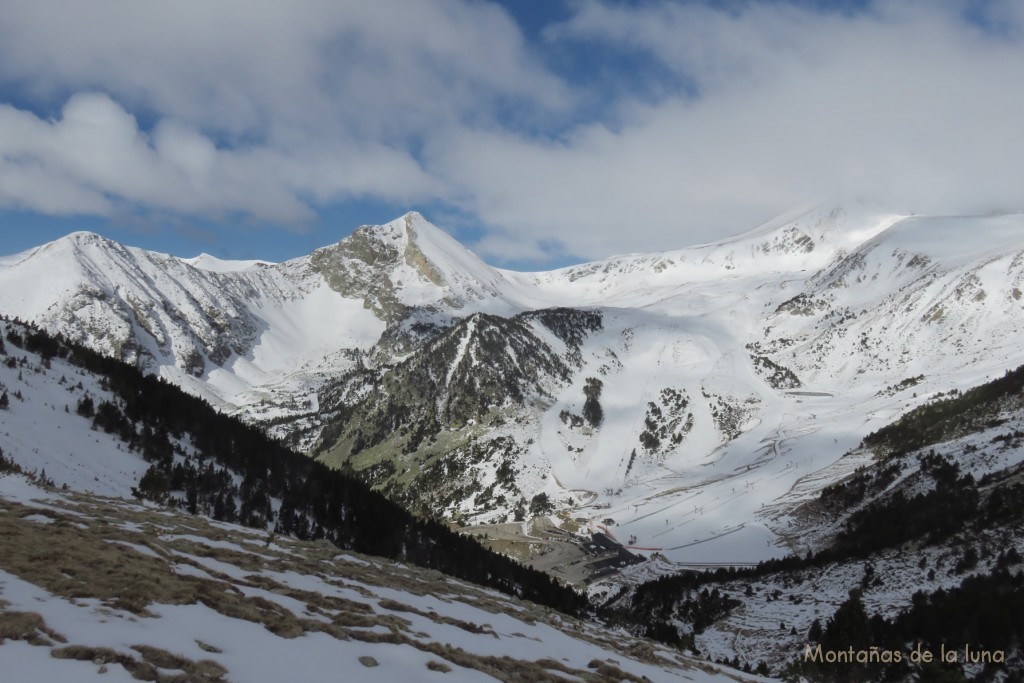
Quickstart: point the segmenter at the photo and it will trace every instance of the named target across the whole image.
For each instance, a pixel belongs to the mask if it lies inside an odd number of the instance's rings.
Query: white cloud
[[[100,89],[132,109],[137,107],[216,131],[245,136],[264,135],[290,142],[301,136],[343,132],[385,140],[429,131],[437,125],[485,115],[496,106],[495,98],[511,97],[546,106],[565,106],[567,94],[561,84],[532,59],[514,22],[493,5],[442,0],[345,0],[300,0],[288,3],[264,0],[183,0],[172,3],[142,3],[129,0],[97,0],[87,3],[42,0],[30,3],[4,3],[0,9],[0,76],[28,83],[39,93]]]
[[[275,174],[275,158],[261,158],[257,152],[217,150],[206,137],[171,122],[161,123],[156,129],[153,144],[138,129],[135,118],[104,94],[76,94],[66,103],[60,120],[48,121],[6,105],[0,105],[0,177],[17,180],[5,186],[0,201],[6,206],[58,214],[81,213],[111,214],[118,199],[149,208],[201,213],[242,211],[269,220],[292,222],[307,218],[310,210],[299,202]]]
[[[931,213],[1024,209],[1024,137],[1018,133],[1024,114],[1024,44],[1009,30],[996,37],[966,23],[953,11],[922,3],[883,3],[874,11],[852,16],[818,13],[778,3],[750,5],[738,13],[726,13],[698,5],[654,4],[636,7],[585,2],[571,21],[551,32],[551,39],[589,41],[605,47],[645,51],[697,91],[683,88],[650,104],[622,101],[607,123],[584,124],[554,143],[503,132],[460,131],[437,148],[433,160],[461,189],[466,206],[496,225],[537,241],[555,235],[577,253],[592,258],[616,252],[679,247],[741,231],[792,206],[829,196],[869,195],[899,210]]]
[[[188,0],[167,4],[114,0],[77,3],[42,1],[0,4],[0,80],[21,90],[25,102],[64,106],[57,122],[6,105],[5,114],[30,129],[30,134],[0,149],[2,172],[11,177],[33,173],[39,190],[25,191],[26,182],[9,183],[0,198],[4,205],[49,212],[109,212],[117,202],[190,213],[241,212],[266,221],[288,223],[311,216],[310,205],[366,196],[410,204],[445,196],[445,187],[421,167],[414,152],[424,139],[452,126],[488,124],[510,101],[527,108],[555,110],[568,106],[565,86],[533,61],[515,24],[502,10],[487,4],[424,0],[413,3],[379,0],[276,2]],[[58,186],[74,189],[59,203],[42,197]]]
[[[871,194],[898,210],[940,213],[1022,208],[1024,89],[1024,14],[1015,0],[984,3],[879,2],[860,13],[822,12],[781,2],[740,3],[729,12],[698,3],[578,3],[570,20],[547,31],[546,55],[586,47],[610,56],[627,52],[652,67],[636,78],[657,83],[637,97],[592,77],[573,85],[547,66],[504,11],[491,3],[448,0],[304,0],[298,3],[187,0],[160,4],[115,0],[71,2],[0,3],[0,83],[31,105],[0,105],[0,205],[46,212],[110,214],[124,205],[188,214],[245,214],[270,222],[294,224],[327,204],[366,197],[408,204],[428,202],[456,207],[486,228],[478,246],[495,258],[531,258],[552,249],[587,257],[677,247],[738,232],[779,212],[828,194]],[[609,108],[595,116],[592,103],[611,98]],[[57,110],[53,120],[32,112]],[[960,16],[970,6],[976,24]]]

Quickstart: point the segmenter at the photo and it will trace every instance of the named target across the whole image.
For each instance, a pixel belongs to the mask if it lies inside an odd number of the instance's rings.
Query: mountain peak
[[[718,244],[749,242],[771,243],[778,248],[788,247],[797,251],[809,252],[819,248],[852,248],[883,230],[903,215],[885,209],[882,205],[862,199],[839,201],[831,200],[803,206],[781,214],[744,233],[724,240]],[[796,238],[797,245],[787,244]]]
[[[52,241],[16,254],[7,255],[0,259],[0,266],[9,268],[24,263],[40,264],[36,267],[49,267],[42,264],[49,259],[68,259],[76,263],[87,250],[96,249],[103,252],[124,249],[119,243],[103,236],[89,231],[76,231]]]
[[[407,225],[419,222],[426,223],[430,223],[419,211],[411,210],[402,215],[400,219],[401,220],[405,221]]]
[[[447,239],[463,248],[461,244],[442,229],[434,225],[420,213],[416,211],[410,211],[382,225],[363,225],[356,231],[379,240],[386,241],[403,250],[408,242],[417,243],[425,239],[433,241]]]
[[[361,298],[370,302],[368,306],[382,319],[394,322],[406,315],[409,308],[444,309],[463,309],[474,301],[491,300],[499,296],[503,279],[498,273],[446,232],[433,225],[418,212],[411,211],[383,225],[364,225],[336,244],[314,251],[310,261],[314,270],[323,276],[330,287],[346,296]]]
[[[75,231],[50,243],[50,245],[65,244],[70,244],[77,247],[90,246],[101,246],[108,247],[114,245],[118,245],[118,243],[108,238],[93,232],[87,231]]]

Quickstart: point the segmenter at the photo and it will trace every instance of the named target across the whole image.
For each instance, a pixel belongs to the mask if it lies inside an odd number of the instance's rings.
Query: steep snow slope
[[[852,383],[870,379],[881,381],[898,367],[915,376],[939,365],[959,371],[973,365],[976,376],[993,372],[1014,357],[1016,346],[1010,336],[1021,329],[1023,304],[1020,292],[1024,266],[1024,214],[1002,216],[961,218],[907,218],[849,253],[838,256],[810,280],[802,292],[775,311],[766,328],[766,344],[791,347],[782,355],[813,376],[818,373]]]

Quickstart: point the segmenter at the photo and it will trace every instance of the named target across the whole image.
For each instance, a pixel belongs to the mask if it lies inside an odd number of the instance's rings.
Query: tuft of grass
[[[0,645],[6,640],[22,640],[32,645],[43,646],[52,646],[54,641],[63,643],[67,641],[63,636],[48,628],[42,616],[37,613],[28,612],[0,610]]]
[[[152,681],[159,683],[226,682],[227,670],[219,664],[210,660],[195,661],[173,654],[161,649],[145,645],[135,645],[131,648],[141,655],[141,660],[131,655],[108,648],[77,645],[73,645],[52,650],[51,654],[54,658],[91,662],[100,666],[102,672],[108,664],[120,664],[135,680]],[[180,671],[181,673],[166,674],[161,671]]]
[[[183,672],[187,681],[224,681],[228,670],[215,661],[209,660],[196,661],[174,654],[162,649],[146,645],[133,645],[132,649],[140,653],[146,663],[163,670],[179,670]]]
[[[148,681],[165,681],[153,665],[136,659],[130,655],[120,653],[109,648],[95,647],[79,645],[71,645],[50,651],[53,658],[90,662],[102,666],[109,664],[120,664],[134,679]]]

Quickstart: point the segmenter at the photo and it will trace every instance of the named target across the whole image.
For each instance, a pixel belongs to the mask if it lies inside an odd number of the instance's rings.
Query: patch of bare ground
[[[100,672],[105,671],[108,664],[120,664],[134,679],[162,683],[220,682],[227,681],[227,671],[219,664],[211,660],[194,661],[151,646],[139,645],[131,647],[140,654],[141,659],[109,648],[72,645],[52,650],[51,655],[56,658],[91,662],[100,667]]]
[[[66,639],[60,634],[48,628],[42,616],[35,612],[12,611],[0,608],[0,645],[6,640],[20,640],[36,646],[52,646],[54,642],[65,643]]]

